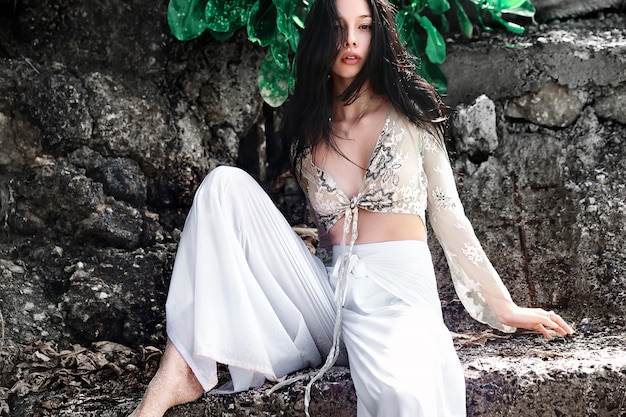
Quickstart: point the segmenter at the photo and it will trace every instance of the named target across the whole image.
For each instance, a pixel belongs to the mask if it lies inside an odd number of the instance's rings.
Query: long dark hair
[[[296,82],[294,92],[287,105],[283,133],[284,151],[296,150],[291,157],[291,167],[294,172],[306,148],[323,142],[333,148],[330,117],[333,100],[338,99],[349,105],[357,98],[365,82],[369,79],[373,93],[384,96],[400,112],[417,125],[433,132],[443,144],[446,127],[442,100],[434,88],[417,74],[412,58],[400,40],[394,18],[394,7],[386,0],[368,0],[373,19],[370,50],[366,63],[346,90],[338,97],[333,96],[331,81],[329,75],[343,35],[338,24],[339,18],[334,0],[315,0],[308,14],[295,58],[295,68]]]

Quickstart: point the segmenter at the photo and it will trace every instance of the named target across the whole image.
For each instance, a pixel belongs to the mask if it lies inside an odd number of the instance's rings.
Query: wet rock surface
[[[275,135],[281,111],[263,108],[255,79],[263,52],[239,33],[226,43],[203,37],[191,42],[176,42],[169,34],[165,21],[166,1],[123,3],[116,0],[95,3],[26,1],[0,3],[0,222],[0,307],[3,342],[0,346],[0,414],[15,416],[124,416],[134,407],[156,367],[165,340],[164,303],[178,240],[194,191],[206,173],[220,164],[240,165],[259,178],[292,225],[308,222],[308,213],[292,178],[277,175]],[[521,334],[503,338],[468,318],[453,290],[444,258],[434,237],[429,241],[435,262],[446,323],[453,332],[466,373],[469,416],[626,416],[624,346],[626,299],[625,225],[626,129],[623,110],[626,96],[626,20],[622,6],[587,2],[595,14],[575,19],[553,20],[531,27],[526,35],[484,34],[473,40],[452,39],[444,68],[450,80],[445,101],[452,109],[451,152],[461,198],[485,250],[517,302],[556,310],[578,327],[577,337],[547,342],[535,335]],[[268,386],[235,396],[213,397],[169,411],[168,416],[241,415],[303,415],[301,383],[267,396]],[[355,394],[346,369],[336,368],[319,385],[311,407],[315,415],[355,415]],[[573,1],[572,8],[565,17],[582,16]],[[546,12],[556,0],[545,1]]]

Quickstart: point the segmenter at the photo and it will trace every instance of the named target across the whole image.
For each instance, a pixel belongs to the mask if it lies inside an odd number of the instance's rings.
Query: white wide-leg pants
[[[320,364],[330,350],[336,313],[328,269],[306,247],[259,185],[247,174],[238,168],[220,167],[211,172],[198,189],[181,237],[166,305],[168,335],[207,392],[217,384],[217,362],[227,364],[232,378],[228,391],[235,392],[261,385],[267,379],[276,380],[292,372]],[[354,245],[347,293],[343,312],[342,333],[358,398],[358,416],[430,417],[465,416],[465,390],[462,370],[449,333],[443,322],[430,255],[426,244],[417,240]],[[408,298],[394,292],[405,287],[412,293]]]

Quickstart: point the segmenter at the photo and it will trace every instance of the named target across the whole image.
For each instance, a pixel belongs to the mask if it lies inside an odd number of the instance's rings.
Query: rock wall
[[[624,14],[600,15],[593,19],[577,20],[534,26],[523,36],[487,36],[477,41],[452,43],[444,68],[450,80],[447,102],[455,106],[452,117],[454,157],[460,191],[467,211],[488,254],[518,303],[563,311],[576,323],[589,318],[600,327],[615,324],[623,327],[625,265],[622,250],[626,220],[624,216],[624,122],[622,112],[626,98],[626,43]],[[469,325],[456,317],[448,320],[453,328],[459,322]],[[454,299],[451,291],[443,299]],[[440,257],[442,270],[446,263]]]
[[[3,226],[0,238],[0,308],[5,348],[40,340],[62,347],[108,340],[135,348],[164,345],[164,301],[177,243],[195,188],[210,169],[222,164],[242,166],[261,180],[292,224],[307,221],[302,198],[289,179],[275,178],[275,128],[281,112],[262,106],[255,79],[264,52],[239,33],[226,43],[205,36],[187,43],[172,39],[166,24],[167,1],[150,2],[25,0],[0,2],[0,216]],[[626,22],[624,9],[616,2],[611,10],[575,20],[551,21],[532,27],[526,35],[484,34],[470,41],[452,37],[444,69],[450,82],[445,100],[451,109],[451,153],[464,206],[484,247],[518,303],[556,309],[587,334],[623,333],[626,296],[624,181],[626,173]],[[484,330],[483,326],[470,320],[455,296],[437,241],[431,236],[446,321],[453,332]],[[17,371],[1,375],[0,406],[11,395],[13,405],[32,415],[34,406],[16,400]],[[482,396],[474,410],[488,410]],[[478,381],[471,392],[485,392]]]
[[[8,339],[26,343],[33,337],[48,337],[63,343],[110,339],[136,346],[156,338],[162,342],[163,301],[177,238],[196,187],[208,171],[219,164],[237,164],[240,139],[255,131],[262,103],[257,91],[255,74],[263,53],[239,34],[228,44],[205,38],[184,44],[172,38],[166,24],[167,1],[129,5],[124,2],[85,4],[81,2],[23,2],[3,5],[1,30],[0,91],[0,211],[3,222],[4,281],[1,296]]]

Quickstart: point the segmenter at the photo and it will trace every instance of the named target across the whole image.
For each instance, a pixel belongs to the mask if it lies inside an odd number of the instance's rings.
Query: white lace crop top
[[[486,301],[486,295],[511,301],[509,293],[484,252],[465,213],[457,192],[453,173],[446,151],[428,131],[418,127],[396,111],[391,108],[373,151],[360,192],[352,198],[345,194],[330,175],[313,163],[310,151],[305,151],[300,165],[300,183],[316,216],[322,249],[326,249],[324,241],[327,231],[341,218],[345,216],[342,247],[344,251],[350,253],[358,234],[358,209],[383,213],[406,213],[419,215],[426,226],[425,215],[427,210],[430,224],[444,250],[457,294],[470,315],[479,321],[506,332],[511,332],[516,329],[500,323]]]
[[[377,140],[364,176],[363,186],[356,196],[349,198],[330,175],[313,163],[310,150],[305,151],[303,161],[302,178],[307,184],[308,198],[321,226],[327,231],[341,218],[357,208],[373,212],[418,214],[426,225],[425,214],[427,203],[427,178],[423,168],[423,156],[424,146],[436,146],[434,140],[424,141],[421,136],[426,132],[413,128],[408,130],[404,120],[400,119],[391,108],[383,128]]]

